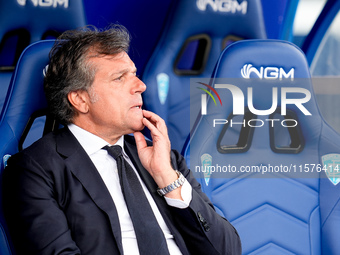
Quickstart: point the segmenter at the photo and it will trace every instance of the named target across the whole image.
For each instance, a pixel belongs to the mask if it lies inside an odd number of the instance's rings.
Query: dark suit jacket
[[[71,132],[66,128],[54,133],[48,134],[27,149],[11,157],[3,177],[4,185],[3,196],[5,214],[16,250],[20,254],[70,254],[111,255],[123,253],[122,249],[121,232],[115,205],[101,177],[90,159]],[[192,201],[187,209],[179,209],[168,206],[164,199],[156,193],[157,186],[149,174],[140,163],[137,153],[134,138],[130,136],[125,136],[125,149],[152,195],[158,207],[183,254],[241,254],[240,242],[237,232],[230,223],[215,212],[208,198],[202,192],[198,183],[187,168],[183,159],[177,152],[173,152],[171,157],[174,167],[181,171],[193,187]]]

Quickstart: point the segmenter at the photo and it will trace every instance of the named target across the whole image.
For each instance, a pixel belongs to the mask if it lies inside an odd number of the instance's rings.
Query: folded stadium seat
[[[266,37],[260,0],[244,1],[231,0],[226,2],[220,1],[205,1],[182,0],[174,1],[160,39],[154,51],[143,72],[142,79],[148,87],[143,94],[145,108],[158,114],[164,119],[167,125],[172,147],[180,151],[190,131],[190,118],[194,118],[198,115],[199,104],[190,111],[190,78],[197,77],[210,77],[211,73],[220,53],[224,47],[234,41],[242,39],[261,38]]]
[[[314,94],[307,61],[302,51],[294,45],[286,41],[274,40],[244,40],[231,45],[223,51],[217,63],[211,79],[193,79],[192,86],[201,92],[201,115],[194,128],[184,154],[192,170],[219,213],[231,221],[240,234],[244,254],[339,254],[340,243],[337,239],[340,233],[340,164],[340,137],[321,117]],[[207,94],[199,89],[204,84],[214,87]]]
[[[13,73],[4,105],[0,117],[0,135],[1,133],[0,148],[1,161],[0,164],[0,182],[2,172],[9,156],[14,154],[20,150],[23,146],[24,139],[33,123],[35,118],[45,115],[47,106],[43,89],[43,72],[49,60],[49,52],[54,43],[54,40],[44,40],[32,44],[24,50]],[[14,254],[13,249],[11,252],[11,245],[9,237],[6,233],[6,227],[1,209],[0,211],[0,255]],[[52,130],[54,122],[50,118],[46,118],[45,132]],[[1,208],[1,187],[0,189],[0,210]],[[43,131],[40,135],[42,137]],[[37,140],[39,137],[35,137]]]
[[[49,1],[27,0],[0,0],[0,110],[3,104],[10,79],[16,63],[22,51],[30,44],[43,39],[54,38],[64,31],[70,29],[85,26],[86,22],[82,0],[53,0]]]

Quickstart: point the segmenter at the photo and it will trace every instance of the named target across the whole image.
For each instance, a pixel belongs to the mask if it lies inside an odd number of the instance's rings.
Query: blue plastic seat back
[[[0,38],[3,38],[6,33],[21,29],[27,30],[30,35],[30,43],[43,39],[51,33],[59,33],[66,30],[86,25],[84,10],[83,9],[83,2],[80,0],[39,1],[31,0],[19,0],[17,1],[0,1],[0,22],[1,26],[0,33]]]
[[[142,78],[148,88],[143,94],[145,108],[158,114],[167,122],[172,147],[181,151],[186,138],[190,131],[190,118],[196,118],[198,111],[190,112],[190,77],[210,77],[211,73],[220,53],[224,47],[234,41],[252,38],[262,38],[266,37],[260,0],[246,1],[230,1],[226,4],[221,1],[204,1],[183,0],[174,2],[172,8],[169,12],[166,25],[159,41],[152,55],[145,68]]]
[[[12,0],[14,1],[1,0],[0,3],[0,110],[3,103],[11,76],[15,65],[22,51],[30,44],[39,40],[56,38],[58,35],[66,30],[72,29],[86,25],[86,19],[82,0],[53,0],[49,1],[33,0]]]
[[[18,152],[20,146],[22,146],[22,136],[26,129],[27,125],[37,113],[46,110],[47,105],[43,89],[43,80],[44,76],[43,72],[49,61],[49,52],[55,40],[47,40],[34,43],[25,49],[22,54],[14,71],[9,87],[5,102],[0,117],[0,132],[1,136],[0,147],[1,162],[0,173],[0,178],[8,157]],[[1,209],[1,188],[0,191],[0,250],[2,255],[11,254],[10,247],[10,241],[9,236],[5,233],[6,227]],[[35,134],[35,139],[41,137],[43,133]]]
[[[315,99],[307,62],[302,51],[292,44],[285,41],[273,40],[245,40],[233,44],[224,50],[217,63],[210,84],[216,92],[210,91],[217,101],[217,93],[222,101],[216,104],[209,95],[205,114],[201,116],[191,135],[189,145],[186,149],[185,156],[190,162],[190,166],[201,183],[203,191],[208,195],[219,213],[231,221],[239,232],[243,246],[243,254],[322,254],[335,254],[340,250],[340,246],[335,237],[339,235],[340,227],[339,211],[340,187],[337,172],[330,172],[340,161],[340,136],[321,118]],[[203,87],[199,78],[192,86]]]
[[[326,47],[322,44],[322,41],[328,38],[332,34],[327,34],[328,29],[338,14],[340,10],[340,0],[330,0],[325,3],[325,5],[323,9],[315,23],[312,29],[306,38],[302,46],[302,49],[306,55],[309,64],[310,66],[320,46]],[[333,59],[333,61],[328,60],[324,62],[325,67],[330,68],[329,64],[335,64]],[[323,53],[326,57],[332,54],[328,52],[326,48],[326,52]],[[321,73],[321,75],[332,75],[332,73]],[[337,41],[336,37],[333,41]],[[327,48],[333,49],[331,46]]]
[[[278,39],[292,41],[293,37],[293,25],[296,12],[299,2],[299,0],[284,0],[278,1],[266,0],[262,0],[263,11],[266,27],[267,35],[268,39]]]

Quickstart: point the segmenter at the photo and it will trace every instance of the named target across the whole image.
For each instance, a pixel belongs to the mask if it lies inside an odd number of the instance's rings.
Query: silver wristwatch
[[[161,189],[158,189],[157,191],[160,196],[163,196],[172,191],[178,188],[183,185],[184,181],[185,183],[185,178],[182,174],[182,173],[177,170],[175,170],[178,176],[178,179],[174,181],[174,182],[167,186]]]

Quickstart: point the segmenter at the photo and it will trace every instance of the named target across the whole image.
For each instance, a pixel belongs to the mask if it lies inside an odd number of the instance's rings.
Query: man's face
[[[146,87],[144,83],[136,76],[136,68],[127,53],[123,52],[113,56],[96,57],[89,59],[96,69],[94,81],[89,91],[90,101],[88,105],[89,109],[88,116],[88,120],[94,133],[99,136],[104,137],[108,137],[119,136],[143,129],[142,118],[143,118],[142,109],[142,98],[141,94],[145,91]]]

